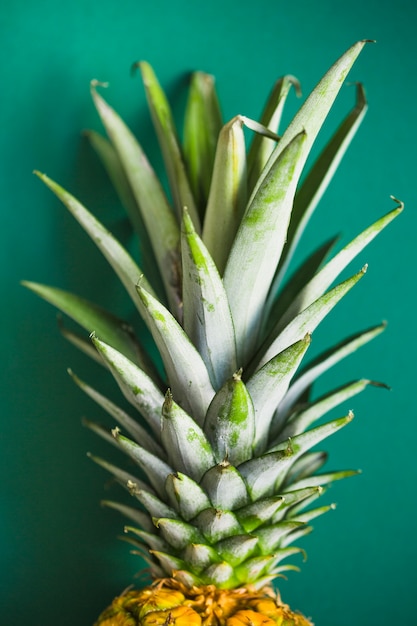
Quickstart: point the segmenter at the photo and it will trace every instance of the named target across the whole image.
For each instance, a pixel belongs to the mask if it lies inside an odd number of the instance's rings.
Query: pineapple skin
[[[295,613],[275,596],[271,588],[267,587],[261,590],[242,588],[230,590],[221,590],[213,585],[189,588],[174,579],[163,579],[142,590],[130,590],[115,599],[112,603],[101,615],[94,626],[301,626],[314,626],[311,622],[299,613]]]

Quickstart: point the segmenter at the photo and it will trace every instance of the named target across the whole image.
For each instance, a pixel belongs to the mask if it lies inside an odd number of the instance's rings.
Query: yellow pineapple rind
[[[115,599],[99,618],[94,626],[313,626],[311,622],[299,613],[295,613],[276,596],[269,586],[258,591],[250,586],[227,590],[222,590],[212,585],[189,588],[174,579],[162,579],[141,590],[130,590]]]

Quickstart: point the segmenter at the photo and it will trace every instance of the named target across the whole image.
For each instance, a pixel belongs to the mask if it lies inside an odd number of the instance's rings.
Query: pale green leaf
[[[164,364],[168,379],[175,401],[195,419],[198,424],[202,425],[208,406],[214,395],[214,392],[207,369],[200,355],[181,327],[168,310],[155,298],[140,285],[138,285],[138,292],[146,312],[145,320],[158,348]]]
[[[307,334],[313,332],[320,323],[336,305],[365,274],[367,268],[365,265],[361,271],[337,285],[319,298],[295,317],[278,335],[275,328],[270,334],[270,338],[264,343],[265,348],[261,347],[259,353],[262,354],[257,366],[259,368],[272,358],[278,353],[285,349],[290,345],[300,340]]]
[[[148,283],[141,270],[129,254],[123,247],[103,225],[73,196],[44,174],[39,172],[35,172],[40,179],[46,184],[67,208],[88,234],[110,264],[125,287],[135,305],[140,308],[140,302],[135,287],[140,278],[150,291],[153,292],[152,288]]]
[[[297,295],[285,313],[278,326],[278,330],[285,327],[286,324],[300,312],[307,307],[325,292],[346,266],[397,216],[402,212],[403,205],[401,202],[400,206],[378,220],[362,232],[329,261],[304,287]]]
[[[193,419],[177,404],[173,400],[169,390],[166,395],[162,411],[162,425],[161,438],[168,455],[168,458],[175,469],[187,475],[198,483],[205,472],[216,464],[212,448],[203,431]]]
[[[302,395],[320,375],[338,363],[339,361],[348,356],[367,343],[376,337],[385,330],[387,324],[382,324],[354,334],[330,349],[321,354],[315,359],[308,366],[297,378],[290,387],[279,408],[280,412],[280,419],[284,420],[288,414],[292,411],[297,401]]]
[[[263,451],[266,445],[272,418],[280,402],[284,396],[295,373],[310,344],[310,336],[306,335],[303,339],[283,351],[269,361],[253,375],[249,379],[246,384],[255,409],[256,439],[255,443],[257,451]]]
[[[164,284],[168,299],[173,311],[179,315],[179,278],[178,274],[179,260],[179,241],[180,237],[179,226],[156,175],[137,140],[118,115],[97,92],[95,88],[98,83],[92,82],[92,97],[108,135],[118,154],[134,196],[139,207],[146,227]]]
[[[170,474],[167,479],[165,487],[171,504],[177,509],[184,520],[189,521],[203,510],[210,507],[211,503],[206,494],[197,482],[193,481],[190,477],[177,471],[175,474]]]
[[[236,369],[236,350],[234,332],[230,309],[225,290],[221,278],[213,261],[205,246],[195,231],[187,210],[183,215],[182,241],[183,299],[183,326],[186,333],[193,343],[202,357],[207,368],[214,388],[218,389],[233,373]]]
[[[193,193],[200,211],[205,210],[207,202],[211,180],[217,141],[222,124],[220,108],[215,88],[214,77],[202,72],[194,72],[192,75],[184,122],[184,136],[183,145],[189,178]]]
[[[209,497],[211,502],[214,507],[224,510],[234,510],[242,507],[248,504],[248,495],[245,483],[243,479],[236,468],[226,461],[225,461],[208,470],[204,475],[200,483],[202,487]]]
[[[138,443],[149,451],[161,458],[165,458],[165,453],[155,440],[155,438],[150,436],[148,432],[135,420],[124,411],[103,395],[76,376],[70,369],[69,373],[76,384],[95,402],[117,421],[119,425],[127,431],[135,440]]]
[[[367,105],[363,86],[358,83],[356,87],[356,103],[354,108],[343,121],[314,163],[295,196],[292,216],[288,231],[288,240],[282,256],[276,280],[276,284],[280,283],[299,240],[318,203],[325,192],[337,169],[347,149],[354,137],[366,113]]]
[[[146,62],[141,62],[137,64],[140,69],[151,115],[163,156],[172,194],[178,217],[180,220],[185,207],[187,208],[197,231],[200,231],[200,222],[195,201],[190,186],[171,110],[165,94],[159,83],[151,66]]]
[[[212,446],[217,461],[220,462],[226,459],[233,465],[238,465],[252,457],[255,438],[255,413],[252,400],[245,385],[241,379],[241,373],[237,372],[232,378],[227,381],[214,397],[208,408],[206,418],[204,422],[204,430]]]
[[[285,102],[291,86],[294,86],[297,96],[301,95],[299,82],[294,76],[288,75],[279,79],[275,84],[270,94],[260,119],[261,124],[267,127],[276,133],[278,132],[280,122]],[[257,134],[253,138],[248,154],[249,190],[253,189],[275,146],[276,142]]]
[[[224,281],[230,304],[235,328],[238,356],[241,363],[245,365],[252,354],[261,323],[263,306],[271,284],[285,241],[297,179],[294,175],[306,136],[303,131],[294,139],[275,162],[249,204],[236,235],[227,263],[224,275]],[[280,229],[275,228],[278,222]]]
[[[149,376],[140,368],[133,363],[122,354],[97,338],[93,335],[92,340],[94,345],[113,375],[123,394],[130,403],[137,408],[152,429],[156,437],[160,438],[161,418],[161,413],[164,400],[164,396]]]
[[[173,472],[172,468],[159,458],[146,450],[135,442],[121,435],[117,428],[112,431],[113,436],[119,447],[135,461],[146,475],[157,493],[163,498],[165,497],[165,483],[167,476]]]
[[[243,130],[243,120],[242,116],[237,116],[222,127],[218,139],[210,189],[204,221],[202,238],[214,260],[220,273],[223,274],[232,244],[246,206],[247,195],[246,155],[245,140]]]

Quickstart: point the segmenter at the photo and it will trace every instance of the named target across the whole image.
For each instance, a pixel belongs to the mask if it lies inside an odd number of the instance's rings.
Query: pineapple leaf
[[[320,398],[306,407],[299,410],[289,417],[283,430],[279,434],[280,439],[287,439],[303,432],[321,417],[343,402],[363,391],[368,385],[375,384],[371,381],[366,379],[361,379],[343,386],[336,390]],[[376,384],[383,387],[385,385]]]
[[[200,484],[209,497],[211,502],[214,507],[224,510],[233,510],[244,506],[248,504],[248,494],[245,483],[243,479],[236,468],[225,461],[213,467],[206,472],[203,477]]]
[[[365,93],[362,85],[359,82],[356,86],[356,102],[355,106],[336,131],[315,162],[295,196],[292,216],[288,231],[288,240],[280,264],[275,283],[278,285],[292,257],[293,253],[300,238],[318,203],[325,192],[348,147],[353,139],[365,115],[367,108]]]
[[[53,192],[67,208],[91,238],[111,265],[128,292],[133,302],[138,306],[140,312],[140,303],[136,291],[135,286],[140,278],[150,291],[153,291],[144,276],[142,271],[137,265],[129,254],[113,236],[79,201],[47,176],[39,172],[34,172]]]
[[[150,111],[165,163],[174,202],[178,216],[180,220],[185,206],[188,209],[196,230],[200,231],[200,222],[195,202],[190,186],[175,127],[173,116],[166,96],[160,85],[152,68],[147,62],[140,62],[134,65],[140,69]]]
[[[310,336],[306,335],[303,339],[289,347],[270,360],[247,381],[247,388],[255,408],[256,424],[256,438],[255,443],[257,451],[265,449],[271,420],[277,407],[287,391],[292,378],[297,370],[302,359],[310,344]]]
[[[200,355],[189,339],[184,331],[169,311],[141,285],[137,285],[138,292],[146,312],[145,320],[157,345],[163,361],[175,401],[193,416],[197,423],[202,424],[209,404],[214,394],[207,369]]]
[[[179,315],[179,289],[178,278],[179,256],[178,250],[180,234],[178,224],[159,182],[140,145],[122,120],[96,91],[97,81],[92,82],[92,95],[95,105],[105,127],[108,135],[117,152],[137,203],[140,209],[152,246],[164,284],[168,299],[173,311]]]
[[[126,517],[131,520],[137,524],[147,532],[154,532],[154,528],[151,520],[149,516],[136,508],[124,505],[116,502],[105,500],[101,502],[102,506],[116,510]]]
[[[295,520],[286,520],[258,529],[254,534],[258,539],[258,545],[262,555],[270,554],[275,551],[278,547],[282,545],[282,541],[288,533],[305,525],[303,521],[298,518]]]
[[[252,399],[241,378],[240,371],[227,381],[214,397],[208,408],[204,424],[204,430],[212,446],[217,461],[220,462],[226,459],[234,466],[252,458],[255,435],[255,413]]]
[[[324,260],[339,238],[337,236],[328,240],[308,257],[288,280],[282,290],[278,293],[275,286],[272,287],[266,303],[263,317],[264,321],[265,332],[269,332],[276,321],[279,320],[292,303],[296,296],[301,290],[316,274]]]
[[[277,491],[283,483],[289,468],[297,458],[312,447],[350,422],[353,418],[351,411],[347,416],[334,420],[295,437],[270,448],[266,454],[251,460],[238,467],[239,471],[245,479],[251,496],[253,500],[270,495]]]
[[[211,446],[204,433],[195,421],[177,404],[173,400],[169,390],[165,397],[165,401],[162,410],[162,425],[161,438],[173,467],[186,474],[195,481],[199,481],[204,473],[216,463]]]
[[[233,567],[235,567],[248,559],[254,553],[259,539],[255,536],[249,535],[238,535],[220,541],[215,545],[215,549],[218,554]]]
[[[212,176],[213,166],[218,135],[222,126],[222,119],[213,76],[199,71],[192,74],[185,115],[183,147],[191,186],[198,206],[200,210],[206,207]]]
[[[285,102],[291,86],[294,86],[297,95],[301,96],[300,84],[294,76],[288,75],[281,78],[275,83],[264,109],[260,120],[261,124],[269,128],[274,132],[278,132],[279,125],[281,118]],[[249,190],[253,189],[274,148],[274,142],[258,134],[253,137],[253,138],[248,154]]]
[[[108,367],[126,399],[139,410],[157,437],[160,438],[161,418],[161,414],[164,397],[160,390],[146,373],[128,359],[122,354],[97,338],[93,334],[92,342]]]
[[[316,379],[323,373],[367,343],[376,337],[386,329],[385,323],[370,328],[364,331],[354,334],[320,355],[313,361],[308,366],[297,378],[290,387],[285,397],[280,405],[280,419],[284,420],[292,410],[297,401]]]
[[[274,356],[292,344],[298,341],[308,333],[312,333],[320,323],[334,307],[366,273],[367,266],[364,266],[359,272],[334,287],[315,301],[302,311],[278,334],[275,327],[264,344],[267,347],[260,360],[257,367],[261,367]],[[260,351],[262,354],[262,347]]]
[[[211,503],[207,495],[199,485],[189,477],[181,472],[174,474],[170,474],[167,478],[165,487],[171,503],[179,512],[182,518],[187,521],[191,520],[203,510],[210,507]]]
[[[298,176],[303,168],[311,148],[334,102],[347,75],[367,41],[359,41],[349,48],[330,68],[316,86],[289,125],[271,156],[260,177],[253,193],[255,195],[278,157],[300,132],[306,132],[307,140],[304,144],[302,153],[297,163]]]
[[[169,507],[164,500],[164,494],[161,494],[161,498],[159,498],[147,489],[145,490],[140,489],[138,485],[134,482],[129,482],[127,486],[131,495],[137,499],[147,511],[152,518],[167,517],[175,518],[176,514],[174,510]]]
[[[236,349],[233,325],[229,305],[224,287],[215,265],[205,246],[195,231],[187,211],[184,210],[182,234],[183,306],[183,328],[200,353],[207,368],[214,388],[218,389],[237,367],[236,362]]]
[[[154,454],[162,458],[165,456],[163,449],[158,444],[141,425],[124,411],[107,398],[79,378],[70,370],[68,371],[73,380],[84,392],[110,415],[133,437],[135,441]]]
[[[247,198],[246,153],[242,116],[237,116],[223,126],[219,134],[214,162],[212,178],[203,227],[203,240],[211,254],[220,273],[223,274],[231,247],[242,216],[246,206]]]
[[[173,472],[172,468],[159,458],[146,450],[135,442],[121,435],[118,428],[112,429],[112,434],[119,447],[135,461],[147,476],[151,484],[157,493],[163,499],[165,495],[165,482],[168,475]]]
[[[214,508],[208,508],[203,511],[196,517],[194,521],[197,526],[211,544],[215,543],[230,536],[242,534],[243,530],[236,516],[230,511],[224,511]]]
[[[150,492],[152,491],[150,487],[145,483],[135,476],[121,469],[105,460],[101,458],[91,454],[86,454],[90,459],[98,465],[113,475],[117,480],[124,488],[128,489],[128,483],[135,483],[138,487],[138,488],[146,490]]]
[[[122,352],[131,360],[141,366],[149,367],[149,361],[135,337],[132,328],[125,322],[98,306],[72,293],[49,286],[23,280],[23,285],[70,317],[90,334],[95,332],[116,349]]]
[[[154,519],[154,524],[160,531],[163,537],[168,544],[176,550],[181,550],[187,547],[191,543],[200,543],[203,541],[203,537],[199,531],[192,525],[180,520],[169,518],[160,518],[158,519]]]
[[[340,273],[386,226],[402,212],[404,204],[400,202],[400,206],[378,220],[362,232],[329,261],[309,282],[299,293],[295,298],[279,323],[278,329],[282,328],[300,312],[306,308],[314,301],[323,294]]]
[[[335,481],[355,476],[361,473],[360,471],[356,470],[341,470],[337,471],[314,475],[315,476],[309,476],[291,483],[291,489],[303,489],[306,487],[320,486],[329,484]]]
[[[261,498],[254,502],[234,512],[239,522],[246,532],[250,533],[264,523],[272,519],[274,515],[283,504],[285,500],[283,496],[274,496],[266,498]]]
[[[246,364],[253,351],[257,338],[263,305],[272,281],[286,237],[286,226],[289,221],[297,180],[294,175],[306,136],[302,131],[293,140],[273,164],[266,178],[249,204],[236,235],[227,263],[224,275],[224,281],[230,304],[235,328],[238,356],[241,363]],[[278,222],[282,226],[278,232],[275,226]]]
[[[140,210],[137,203],[117,152],[109,140],[98,133],[94,131],[85,131],[85,135],[101,161],[118,195],[123,206],[126,210],[132,225],[138,236],[141,262],[146,275],[158,293],[163,289],[160,276],[153,251]]]

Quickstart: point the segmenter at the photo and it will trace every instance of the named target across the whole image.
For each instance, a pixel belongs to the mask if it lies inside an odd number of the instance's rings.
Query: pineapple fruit
[[[97,626],[171,625],[180,626],[307,626],[311,622],[282,603],[270,584],[286,570],[297,569],[285,559],[303,551],[293,543],[311,531],[310,521],[332,508],[315,502],[332,482],[354,475],[356,471],[321,471],[327,455],[314,446],[352,421],[352,412],[331,421],[320,420],[329,411],[364,390],[372,381],[359,379],[312,400],[310,387],[318,376],[382,332],[384,325],[377,325],[342,340],[300,369],[314,329],[364,275],[367,267],[338,283],[338,276],[369,242],[402,211],[402,202],[326,261],[335,239],[320,245],[290,277],[287,271],[302,232],[362,120],[367,107],[363,86],[356,84],[356,103],[300,183],[300,179],[308,154],[346,76],[366,42],[357,42],[328,70],[280,137],[277,133],[283,106],[291,88],[300,89],[296,78],[284,75],[274,86],[259,122],[238,115],[224,125],[212,77],[198,71],[192,75],[181,146],[167,100],[149,63],[138,63],[167,172],[170,190],[169,199],[137,140],[99,93],[100,83],[92,81],[92,96],[109,139],[91,131],[87,136],[104,164],[140,238],[140,268],[127,251],[80,202],[44,174],[37,175],[56,194],[98,246],[122,282],[151,335],[153,349],[145,351],[130,325],[94,304],[71,293],[36,283],[24,283],[91,333],[90,338],[62,326],[64,337],[109,369],[125,397],[138,413],[137,419],[71,372],[75,383],[118,423],[111,433],[94,423],[87,424],[129,456],[131,465],[123,470],[96,456],[90,457],[113,476],[132,496],[133,506],[110,501],[105,503],[131,520],[124,530],[147,563],[154,582],[143,590],[128,589],[98,617]]]

